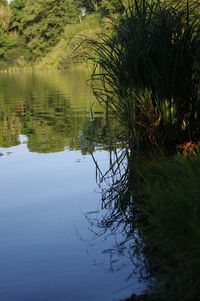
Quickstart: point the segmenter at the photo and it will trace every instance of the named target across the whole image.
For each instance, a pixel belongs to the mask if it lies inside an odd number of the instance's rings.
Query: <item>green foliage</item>
[[[16,32],[12,32],[13,28],[17,26],[15,22],[11,27],[11,24],[15,18],[14,16],[15,10],[13,12],[13,8],[17,5],[22,2],[19,0],[17,0],[12,3],[11,7],[7,6],[0,6],[0,22],[1,20],[0,27],[0,69],[6,69],[11,65],[15,64],[16,65],[20,65],[20,66],[24,65],[25,61],[26,60],[28,51],[25,46],[24,39],[20,37],[17,36]],[[21,9],[21,6],[18,6],[19,10]]]
[[[10,7],[2,3],[2,5],[0,2],[0,29],[1,27],[4,31],[8,31],[9,26],[10,22],[10,21],[12,14]]]
[[[199,62],[200,55],[199,20],[196,15],[196,10],[191,6],[189,11],[186,6],[175,7],[171,4],[160,1],[155,2],[142,0],[144,1],[135,1],[134,5],[129,7],[126,13],[118,24],[114,26],[114,32],[112,36],[102,34],[102,41],[88,40],[94,55],[89,57],[95,65],[92,81],[94,92],[101,103],[112,110],[128,130],[128,137],[136,144],[142,143],[155,144],[160,143],[165,139],[170,143],[177,139],[185,139],[198,138],[200,134],[200,101],[199,97],[200,81],[200,69]]]
[[[10,67],[8,66],[12,66],[19,67],[20,69],[27,65],[27,61],[29,60],[30,55],[29,51],[26,47],[25,42],[23,37],[18,37],[14,35],[11,35],[5,32],[0,28],[0,69],[6,69]]]
[[[0,0],[0,7],[2,5],[6,6],[7,4],[7,0]]]
[[[118,13],[122,14],[124,11],[124,7],[122,3],[122,1],[116,0],[104,0],[101,5],[101,8],[105,14],[114,15],[118,14]]]
[[[6,64],[5,59],[7,52],[11,50],[15,45],[15,39],[12,37],[11,37],[8,35],[0,28],[0,68],[4,68]]]
[[[43,58],[35,65],[35,69],[51,69],[68,68],[70,64],[75,63],[83,63],[85,60],[84,55],[85,57],[85,48],[80,46],[83,40],[86,36],[95,38],[95,33],[102,31],[101,25],[102,23],[100,15],[96,14],[92,14],[85,17],[81,23],[77,24],[69,24],[65,26],[64,31],[62,38],[54,48]]]
[[[44,1],[40,0],[14,0],[8,5],[0,5],[0,20],[3,31],[7,31],[16,43],[13,49],[9,49],[4,58],[3,68],[22,66],[35,66],[35,65],[47,68],[66,68],[70,62],[74,62],[74,57],[83,56],[83,51],[79,49],[75,54],[73,53],[80,43],[80,39],[79,34],[92,37],[95,30],[100,31],[101,19],[106,15],[113,15],[120,12],[120,6],[118,1],[114,0],[110,1],[94,0],[48,0]],[[80,10],[85,7],[86,9],[86,15],[82,16]],[[108,28],[104,24],[103,28]],[[4,36],[5,40],[8,37]],[[20,53],[21,46],[21,55]],[[48,65],[49,58],[50,60]]]
[[[10,6],[12,10],[13,16],[12,14],[11,23],[11,29],[14,28],[16,28],[19,33],[23,33],[22,32],[24,28],[24,21],[23,23],[24,16],[25,0],[15,0],[11,2]]]
[[[20,38],[16,38],[15,41],[14,47],[11,48],[5,53],[4,58],[6,62],[9,66],[18,67],[21,69],[26,66],[27,66],[27,63],[30,57],[30,53],[28,49],[26,47],[23,37],[18,37]]]
[[[126,2],[123,0],[77,0],[76,2],[79,7],[84,7],[86,8],[86,12],[87,14],[90,13],[98,12],[102,14],[103,15],[109,15],[107,14],[113,15],[117,13],[122,13],[124,9],[122,3]]]
[[[71,23],[76,23],[78,16],[78,11],[74,4],[73,4],[72,0],[64,0],[60,1],[56,0],[40,1],[42,0],[34,1],[29,0],[26,3],[24,10],[23,21],[25,29],[23,33],[26,39],[27,45],[31,52],[33,60],[45,55],[53,46],[55,46],[60,39],[65,25]]]
[[[163,283],[163,285],[167,284],[167,287],[161,289],[158,300],[165,300],[169,301],[180,300],[184,301],[193,300],[198,300],[200,293],[200,280],[198,276],[200,272],[199,260],[200,238],[200,221],[199,217],[200,207],[200,157],[189,159],[180,159],[173,162],[163,158],[159,161],[146,165],[142,171],[144,183],[144,189],[146,196],[145,202],[140,206],[140,210],[146,218],[146,223],[140,224],[141,233],[149,264],[149,269],[157,279],[159,279],[158,285]]]
[[[87,11],[87,12],[91,13],[92,12],[97,12],[100,7],[102,2],[104,1],[101,0],[77,0],[76,2],[79,7],[85,7]]]

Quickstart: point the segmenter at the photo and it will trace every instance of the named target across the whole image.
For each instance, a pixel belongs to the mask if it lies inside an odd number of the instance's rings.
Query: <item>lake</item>
[[[65,71],[32,72],[0,74],[0,216],[0,301],[104,301],[119,300],[139,291],[141,286],[136,277],[126,281],[132,270],[132,265],[128,258],[122,256],[114,268],[106,250],[112,249],[115,244],[115,236],[98,235],[99,231],[98,226],[87,219],[87,213],[99,211],[94,215],[101,215],[101,191],[96,182],[96,167],[91,152],[104,171],[109,167],[110,154],[109,150],[111,146],[100,140],[106,130],[106,125],[101,107],[97,104],[90,88],[86,83],[90,73],[85,70],[71,70]]]

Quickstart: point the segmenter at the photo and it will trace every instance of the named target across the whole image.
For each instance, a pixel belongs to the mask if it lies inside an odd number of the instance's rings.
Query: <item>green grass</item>
[[[140,232],[143,240],[144,248],[148,261],[148,268],[150,272],[158,281],[157,286],[160,283],[166,284],[162,287],[163,291],[157,296],[159,300],[171,300],[192,301],[198,300],[200,293],[200,280],[199,276],[200,272],[199,256],[200,244],[200,220],[199,216],[200,212],[200,156],[189,159],[180,159],[173,161],[162,158],[162,160],[149,164],[143,169],[142,173],[144,182],[145,202],[139,206],[142,214],[146,217],[146,222],[140,225]]]

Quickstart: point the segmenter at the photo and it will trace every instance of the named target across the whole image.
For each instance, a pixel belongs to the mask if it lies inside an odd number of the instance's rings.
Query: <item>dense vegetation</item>
[[[144,251],[147,255],[148,259],[148,269],[156,277],[158,286],[160,285],[160,290],[157,296],[157,300],[183,300],[198,300],[200,283],[199,275],[200,269],[199,260],[200,238],[200,221],[199,217],[200,207],[200,156],[188,159],[166,160],[166,157],[161,160],[155,160],[144,167],[143,174],[145,174],[144,181],[144,192],[146,195],[145,205],[139,206],[143,214],[146,218],[147,223],[143,223],[141,227],[141,234],[144,246]]]
[[[95,66],[91,79],[93,90],[97,98],[104,108],[116,116],[124,130],[124,141],[127,141],[127,154],[116,158],[111,164],[111,168],[104,176],[100,177],[100,184],[104,181],[113,181],[107,190],[103,189],[103,208],[109,208],[99,226],[116,232],[118,228],[125,233],[125,240],[119,246],[119,253],[127,241],[131,241],[128,247],[133,253],[133,263],[136,255],[142,253],[146,257],[145,268],[150,276],[155,276],[151,289],[141,296],[132,296],[129,300],[145,300],[190,301],[197,300],[200,294],[199,269],[199,252],[200,241],[199,232],[200,184],[199,161],[200,119],[200,34],[199,3],[193,0],[165,1],[136,0],[129,2],[129,7],[117,23],[113,24],[113,35],[101,34],[101,40],[88,39],[90,53],[89,58]],[[158,160],[160,148],[168,156]],[[145,158],[151,149],[153,157]],[[172,153],[169,160],[169,149]],[[145,269],[142,264],[141,271]],[[175,155],[178,151],[182,154]]]
[[[98,66],[98,71],[94,70],[92,77],[92,83],[94,91],[99,101],[113,112],[125,127],[131,144],[147,147],[151,145],[173,144],[186,140],[197,140],[200,136],[200,100],[199,96],[200,88],[200,22],[198,16],[199,10],[195,1],[190,1],[190,7],[187,1],[181,1],[182,5],[174,6],[168,1],[135,1],[135,5],[129,7],[127,13],[114,28],[113,36],[102,34],[102,41],[88,40],[91,51],[94,55],[90,56],[90,60]]]
[[[145,289],[141,295],[134,295],[125,301],[163,301],[194,301],[199,299],[200,285],[199,271],[200,225],[199,213],[200,209],[200,165],[199,148],[188,159],[179,154],[169,158],[160,154],[155,157],[135,156],[135,148],[126,152],[120,151],[112,154],[110,169],[103,173],[97,164],[99,185],[102,189],[102,206],[107,212],[97,221],[101,232],[109,234],[120,234],[117,240],[116,247],[107,251],[118,269],[119,256],[129,257],[133,265],[133,274],[129,276],[131,280],[138,276],[138,270]]]
[[[101,30],[102,19],[107,16],[111,15],[115,18],[122,10],[122,4],[117,0],[105,1],[99,0],[48,0],[44,1],[38,0],[14,0],[9,4],[4,0],[0,2],[0,69],[8,69],[9,67],[17,69],[23,69],[27,67],[38,65],[39,68],[47,68],[44,57],[50,64],[51,68],[63,68],[73,60],[72,52],[77,47],[80,42],[80,38],[75,42],[71,43],[72,38],[80,34],[89,36],[93,33]],[[67,51],[70,55],[66,55]],[[51,50],[53,52],[50,56]]]

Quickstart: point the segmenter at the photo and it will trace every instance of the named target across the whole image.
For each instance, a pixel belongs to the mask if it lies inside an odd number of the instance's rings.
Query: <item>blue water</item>
[[[53,149],[43,153],[37,144],[39,151],[30,151],[29,140],[42,141],[35,138],[38,133],[38,122],[44,122],[44,117],[42,120],[28,119],[34,131],[34,136],[24,134],[24,114],[28,116],[27,110],[23,113],[12,114],[19,111],[19,99],[27,101],[27,96],[18,96],[17,100],[13,99],[14,91],[9,98],[8,86],[6,88],[6,102],[9,106],[9,110],[0,107],[2,111],[0,129],[3,138],[0,147],[0,152],[4,155],[0,156],[0,301],[109,301],[127,297],[132,293],[137,292],[140,285],[136,279],[126,280],[132,270],[131,264],[127,258],[120,258],[125,267],[112,273],[109,262],[109,256],[102,251],[115,246],[115,237],[111,236],[107,239],[103,236],[94,235],[100,230],[94,225],[93,229],[85,216],[86,212],[101,210],[101,194],[98,188],[95,177],[95,165],[90,154],[85,152],[78,146],[71,148],[64,141],[65,147],[58,150]],[[105,170],[109,164],[109,151],[97,149],[94,155]],[[15,117],[14,128],[4,125],[10,122]],[[19,76],[12,77],[17,90]],[[6,146],[7,141],[10,134],[13,142]],[[29,78],[29,86],[35,83],[35,77],[31,83]],[[80,128],[77,135],[83,135]],[[4,101],[5,97],[1,96],[0,101]],[[71,105],[73,108],[73,101],[71,97]],[[10,116],[6,111],[11,111]],[[62,77],[66,76],[62,72]]]

